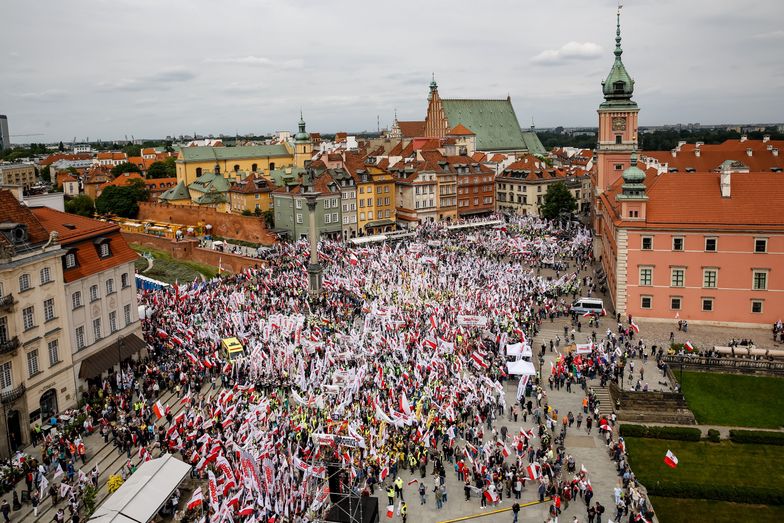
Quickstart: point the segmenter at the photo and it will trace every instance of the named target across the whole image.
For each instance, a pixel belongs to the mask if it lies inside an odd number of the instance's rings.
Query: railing
[[[14,298],[12,294],[8,294],[0,298],[0,309],[4,309],[8,310],[9,309],[13,306],[15,302]]]
[[[0,403],[4,404],[8,404],[13,402],[23,396],[25,392],[25,385],[23,384],[15,388],[7,391],[3,391],[0,395]]]
[[[0,354],[4,354],[12,352],[16,350],[19,346],[19,338],[15,336],[9,340],[0,342]]]
[[[701,356],[666,355],[661,359],[673,370],[681,366],[685,368],[693,368],[705,370],[719,370],[743,372],[751,372],[760,371],[784,374],[784,361],[774,361],[763,359],[737,358],[724,358]]]

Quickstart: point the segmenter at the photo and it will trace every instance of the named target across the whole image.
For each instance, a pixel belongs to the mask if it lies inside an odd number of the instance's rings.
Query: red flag
[[[200,506],[203,502],[203,494],[200,486],[194,491],[192,496],[187,505],[187,510],[192,510]]]
[[[690,341],[686,341],[684,344],[684,349],[689,352],[693,352],[694,350],[694,348]]]
[[[386,517],[390,519],[392,519],[394,516],[394,504],[391,504],[387,506]]]
[[[634,333],[639,333],[639,329],[640,330],[637,324],[632,321],[630,324],[631,328],[636,332]]]
[[[153,406],[153,411],[155,414],[158,420],[160,420],[165,415],[165,411],[163,405],[159,402],[161,401],[156,401],[156,402]]]
[[[489,366],[485,360],[481,355],[476,352],[471,353],[471,357],[474,363],[478,366],[486,370]]]
[[[664,458],[664,463],[667,465],[672,468],[676,468],[678,464],[678,459],[668,448],[668,450]]]

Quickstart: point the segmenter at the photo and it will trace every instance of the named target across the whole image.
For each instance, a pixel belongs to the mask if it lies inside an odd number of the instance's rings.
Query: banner
[[[317,445],[339,445],[354,448],[365,448],[365,442],[363,438],[352,436],[342,436],[333,434],[319,433],[313,433],[311,436],[313,442]]]
[[[487,323],[487,317],[483,316],[469,315],[457,315],[457,321],[460,326],[485,327]]]

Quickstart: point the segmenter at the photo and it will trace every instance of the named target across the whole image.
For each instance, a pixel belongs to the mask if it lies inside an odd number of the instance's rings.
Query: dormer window
[[[99,238],[95,240],[96,248],[98,252],[99,257],[103,259],[103,258],[107,258],[111,256],[110,240],[107,238]]]
[[[625,87],[625,83],[622,81],[618,81],[613,84],[613,85],[615,93],[623,93]]]

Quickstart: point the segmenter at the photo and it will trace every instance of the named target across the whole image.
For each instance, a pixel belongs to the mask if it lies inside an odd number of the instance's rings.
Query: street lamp
[[[303,193],[307,203],[309,219],[309,230],[310,258],[308,266],[309,284],[309,291],[312,298],[317,297],[321,290],[323,277],[323,270],[318,257],[318,241],[316,227],[316,211],[317,199],[320,193],[313,190],[312,184],[308,191]]]
[[[120,387],[123,392],[125,387],[124,376],[122,370],[122,349],[124,345],[122,336],[119,336],[117,344],[118,350],[118,367],[120,375]]]

